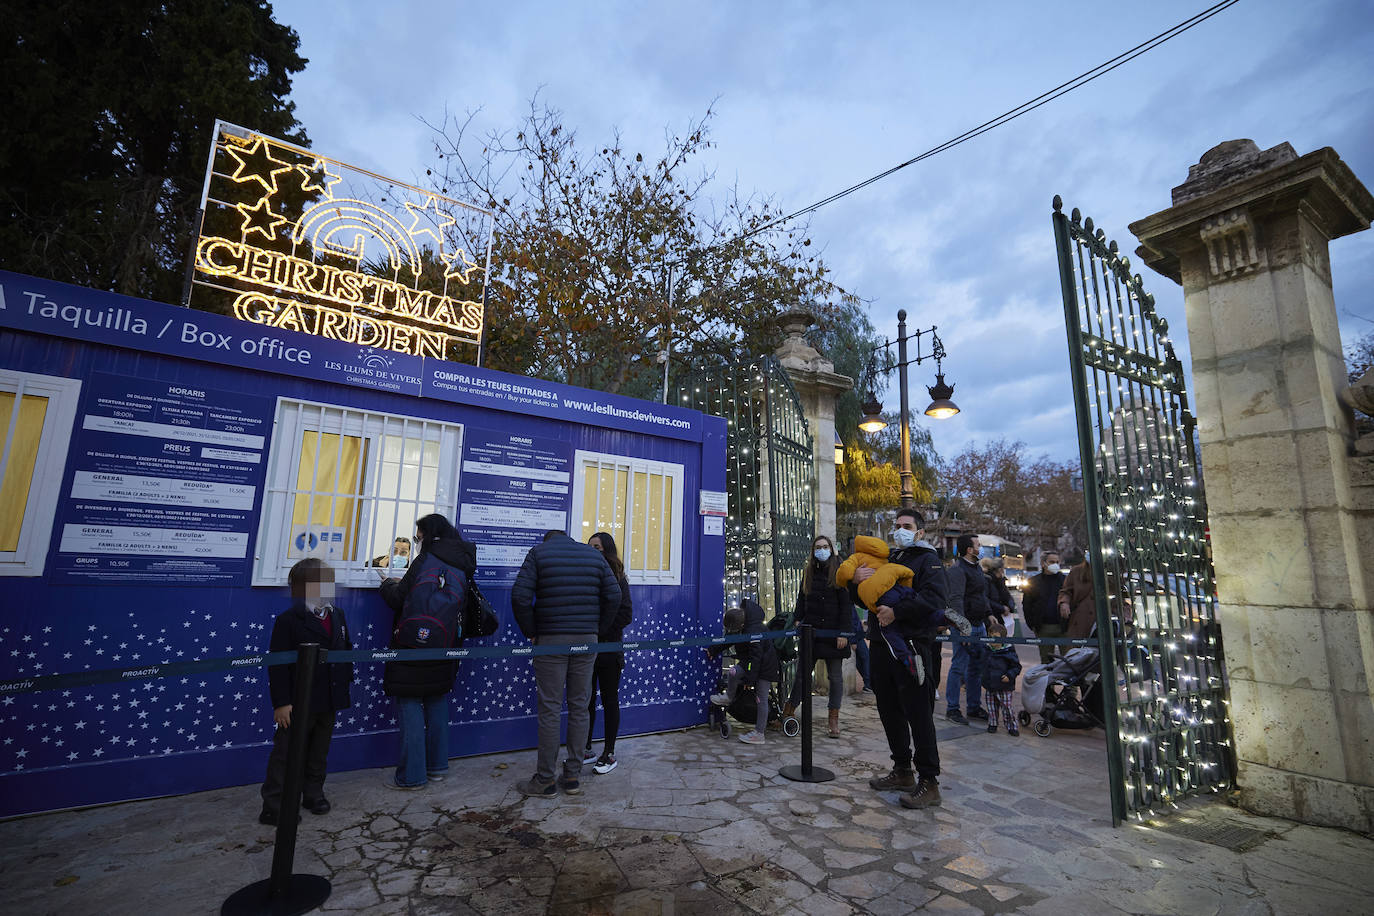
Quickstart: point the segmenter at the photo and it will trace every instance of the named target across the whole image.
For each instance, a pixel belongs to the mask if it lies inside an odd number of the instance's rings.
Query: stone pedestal
[[[813,457],[815,473],[814,500],[815,531],[817,536],[824,535],[834,541],[836,537],[836,469],[834,456],[836,399],[853,388],[853,379],[834,372],[834,365],[805,340],[804,333],[815,321],[814,314],[804,309],[795,309],[783,314],[782,319],[786,339],[774,353],[790,378],[800,398],[813,440]],[[855,677],[852,658],[846,662],[846,682],[852,690]]]
[[[1265,151],[1246,140],[1224,143],[1205,154],[1173,194],[1173,207],[1131,225],[1146,264],[1184,287],[1202,458],[1237,750],[1242,804],[1251,810],[1367,832],[1374,829],[1374,704],[1371,699],[1374,647],[1370,488],[1356,486],[1351,412],[1340,400],[1346,379],[1330,279],[1328,241],[1369,227],[1374,199],[1330,147],[1299,157],[1287,143]]]

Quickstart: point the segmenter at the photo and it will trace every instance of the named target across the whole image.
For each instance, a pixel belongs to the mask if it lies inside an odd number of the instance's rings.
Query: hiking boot
[[[905,794],[900,797],[899,802],[903,807],[911,809],[920,809],[940,806],[942,801],[937,783],[932,779],[922,778],[911,793]]]
[[[947,709],[946,716],[947,720],[958,724],[965,725],[969,724],[968,719],[956,708]]]
[[[972,627],[971,623],[963,613],[951,608],[946,608],[944,612],[944,616],[947,622],[955,627],[962,636],[967,636],[971,634]]]
[[[520,783],[517,787],[520,792],[527,796],[553,798],[558,795],[558,788],[553,780],[546,781],[535,775],[525,782]]]
[[[870,787],[879,791],[887,791],[903,789],[913,789],[917,783],[913,769],[904,767],[894,767],[886,776],[877,776],[870,778],[869,783]]]
[[[978,720],[987,721],[989,718],[988,714],[984,709],[976,707],[967,711],[967,718],[971,720]]]

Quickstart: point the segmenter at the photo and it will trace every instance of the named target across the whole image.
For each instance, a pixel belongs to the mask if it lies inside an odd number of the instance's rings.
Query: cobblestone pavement
[[[874,793],[865,780],[891,765],[872,702],[849,698],[843,713],[844,738],[827,741],[819,702],[815,763],[837,772],[834,782],[802,785],[778,777],[779,765],[798,762],[799,741],[773,734],[758,748],[704,729],[621,740],[619,768],[604,776],[587,776],[583,796],[525,800],[514,787],[533,771],[533,751],[455,760],[447,780],[416,793],[388,790],[379,769],[336,774],[327,783],[334,810],[324,817],[303,815],[295,871],[327,875],[334,887],[325,912],[362,914],[745,913],[1299,914],[1369,912],[1367,881],[1374,868],[1374,838],[1247,815],[1218,801],[1195,803],[1152,826],[1110,827],[1102,733],[1058,732],[1043,740],[1024,729],[1020,738],[941,722],[943,807],[917,812],[900,808],[895,793]],[[257,825],[256,785],[0,822],[0,913],[112,914],[213,913],[233,890],[269,875],[274,831]],[[1245,853],[1178,835],[1203,828],[1252,829]]]

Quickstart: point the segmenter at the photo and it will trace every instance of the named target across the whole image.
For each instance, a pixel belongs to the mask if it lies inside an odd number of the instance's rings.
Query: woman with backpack
[[[625,662],[624,652],[599,652],[594,663],[586,747],[583,760],[584,764],[592,763],[594,773],[604,775],[616,767],[615,747],[620,721],[618,691]],[[605,643],[617,643],[623,641],[623,632],[632,620],[632,608],[629,584],[613,536],[606,532],[597,532],[587,542],[602,553],[617,581],[621,591],[621,599],[616,615],[608,625],[604,625],[598,635],[598,641]],[[594,725],[598,691],[600,695],[605,721],[603,748],[599,758],[592,749],[592,733]]]
[[[395,771],[385,779],[389,787],[409,790],[421,788],[431,780],[442,780],[448,769],[449,708],[448,699],[456,678],[457,662],[441,660],[425,661],[398,661],[385,664],[383,684],[385,694],[396,698],[400,733],[400,758]],[[423,573],[436,565],[426,559],[431,557],[445,565],[447,574],[459,573],[464,581],[452,585],[465,596],[467,583],[476,571],[476,546],[464,538],[442,514],[429,514],[416,521],[416,539],[418,549],[402,579],[386,579],[381,585],[381,596],[394,612],[392,647],[399,648],[396,642],[405,613],[406,601]]]
[[[853,605],[848,590],[837,585],[836,574],[839,564],[831,540],[822,534],[813,540],[813,556],[805,568],[795,611],[795,625],[810,624],[815,630],[845,631],[850,627],[854,616]],[[814,660],[825,660],[828,674],[828,737],[840,738],[839,713],[843,697],[843,660],[849,657],[851,650],[845,637],[814,638],[813,645]],[[784,717],[792,716],[801,700],[802,672],[799,667],[784,709]]]

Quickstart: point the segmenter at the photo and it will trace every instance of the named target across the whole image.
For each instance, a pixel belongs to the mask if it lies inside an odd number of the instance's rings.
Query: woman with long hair
[[[589,708],[590,717],[583,763],[593,763],[593,772],[604,775],[616,767],[615,745],[620,723],[618,692],[625,661],[623,652],[601,652],[596,655]],[[621,600],[617,613],[609,625],[602,628],[598,635],[599,642],[622,642],[624,629],[632,620],[630,588],[613,536],[606,532],[596,532],[587,542],[601,552],[620,586]],[[592,750],[592,734],[594,726],[598,691],[600,695],[605,718],[603,749],[599,756]]]
[[[809,624],[816,630],[845,631],[851,624],[854,614],[852,602],[847,589],[838,586],[835,579],[839,564],[831,539],[823,535],[814,538],[811,558],[805,568],[794,614],[796,625]],[[843,660],[849,656],[851,650],[845,637],[826,637],[813,640],[814,660],[825,660],[828,674],[828,737],[840,738],[839,716],[843,695]],[[784,709],[784,717],[793,715],[801,700],[802,672],[799,667]]]
[[[390,661],[384,666],[383,687],[386,694],[396,699],[400,732],[400,759],[395,771],[387,774],[386,785],[397,789],[419,789],[431,781],[443,780],[449,767],[449,710],[448,695],[453,689],[457,671],[457,661],[434,660],[430,661]],[[395,614],[393,627],[399,622],[406,600],[427,556],[432,555],[470,580],[476,569],[476,547],[465,539],[442,514],[429,514],[416,521],[417,551],[403,578],[386,580],[381,583],[381,596]]]

